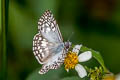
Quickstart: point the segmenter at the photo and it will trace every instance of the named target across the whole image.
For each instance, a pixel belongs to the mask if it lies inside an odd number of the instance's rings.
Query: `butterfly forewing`
[[[41,18],[39,20],[38,25],[38,29],[39,31],[42,35],[43,36],[51,42],[63,42],[63,40],[61,34],[59,30],[58,24],[57,24],[55,19],[54,18],[52,13],[48,10],[41,16]]]

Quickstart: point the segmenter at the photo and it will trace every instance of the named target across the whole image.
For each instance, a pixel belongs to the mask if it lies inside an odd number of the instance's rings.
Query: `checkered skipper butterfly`
[[[39,72],[40,74],[44,74],[50,70],[51,69],[57,69],[63,64],[65,56],[66,56],[66,52],[67,52],[71,44],[71,42],[68,42],[70,41],[64,43],[59,29],[58,24],[57,24],[55,19],[54,18],[52,13],[50,12],[52,11],[47,10],[41,17],[38,22],[38,33],[34,36],[33,41],[33,52],[37,60],[40,64],[44,64],[43,65],[40,71]]]

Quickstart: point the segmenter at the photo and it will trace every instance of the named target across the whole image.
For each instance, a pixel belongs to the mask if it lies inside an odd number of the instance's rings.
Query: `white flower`
[[[120,80],[120,73],[116,75],[116,79],[114,80]]]
[[[82,78],[88,75],[87,74],[87,73],[84,67],[80,64],[77,62],[83,62],[87,61],[92,58],[92,54],[91,51],[86,51],[82,53],[79,55],[78,54],[80,50],[80,47],[81,49],[82,45],[75,45],[75,46],[72,51],[73,52],[69,51],[71,52],[68,52],[67,56],[64,61],[65,68],[68,72],[70,68],[71,69],[74,69],[75,67],[75,69],[78,73],[78,75]]]
[[[82,53],[78,56],[78,60],[79,62],[83,62],[87,61],[92,58],[92,54],[91,51],[87,51]],[[75,67],[75,69],[78,73],[78,75],[82,78],[88,75],[87,74],[87,73],[85,69],[81,64],[77,64]],[[80,50],[80,47],[81,49],[82,45],[75,45],[75,46],[72,51],[72,52],[76,52],[78,54]]]

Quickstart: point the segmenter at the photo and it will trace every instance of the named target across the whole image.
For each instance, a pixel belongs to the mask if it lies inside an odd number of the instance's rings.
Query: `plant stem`
[[[1,52],[2,50],[2,55],[1,60],[2,58],[1,62],[2,60],[2,77],[1,75],[2,79],[3,80],[7,80],[7,48],[6,44],[7,46],[6,42],[7,44],[6,38],[8,37],[6,37],[8,25],[8,0],[2,0],[1,4],[2,2],[1,6],[2,4],[1,8],[2,7],[1,13],[2,11],[1,15],[2,14],[1,18],[2,16],[2,37],[1,44],[2,42],[1,46],[2,44],[2,49]]]

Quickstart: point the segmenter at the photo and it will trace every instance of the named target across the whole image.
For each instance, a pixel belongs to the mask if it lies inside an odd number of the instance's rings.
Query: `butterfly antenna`
[[[73,33],[69,36],[68,40],[69,42],[72,36],[73,36],[74,32],[71,32]]]

